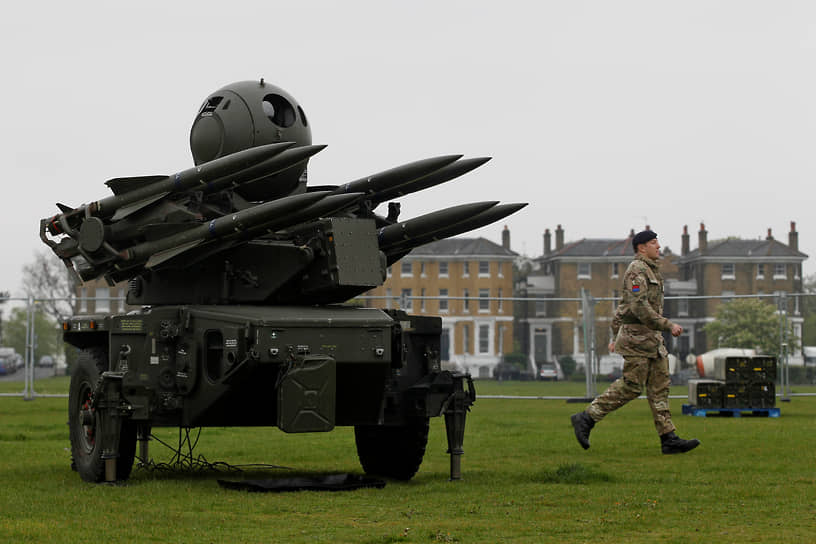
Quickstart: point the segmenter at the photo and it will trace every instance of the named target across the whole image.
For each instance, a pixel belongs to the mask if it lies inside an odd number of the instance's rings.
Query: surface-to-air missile
[[[451,479],[459,479],[466,413],[476,397],[470,375],[442,369],[440,357],[441,318],[340,304],[385,282],[386,268],[419,245],[481,227],[519,210],[524,204],[500,204],[494,201],[457,205],[400,222],[395,198],[447,182],[484,164],[488,158],[463,159],[461,155],[446,155],[412,162],[339,185],[309,186],[306,174],[307,161],[324,147],[312,144],[310,127],[302,107],[286,91],[262,81],[230,84],[210,95],[199,109],[189,136],[195,166],[171,175],[118,178],[106,182],[113,195],[74,207],[58,204],[60,213],[41,220],[40,237],[82,281],[103,278],[111,285],[128,280],[127,302],[142,310],[110,315],[77,315],[63,323],[65,341],[81,349],[70,385],[69,420],[73,461],[83,480],[111,481],[129,478],[139,444],[139,460],[148,461],[148,440],[153,426],[276,426],[287,432],[329,431],[337,425],[354,426],[357,452],[366,473],[402,479],[413,478],[425,454],[430,417],[445,415]],[[389,202],[386,216],[374,212],[379,204]]]

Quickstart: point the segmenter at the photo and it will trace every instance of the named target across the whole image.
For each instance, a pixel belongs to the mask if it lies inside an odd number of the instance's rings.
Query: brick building
[[[543,299],[520,304],[518,338],[524,352],[529,354],[531,365],[537,366],[544,362],[553,361],[564,355],[572,355],[578,362],[583,362],[584,343],[583,326],[582,290],[595,299],[620,297],[622,275],[632,258],[631,238],[634,232],[623,238],[583,239],[568,243],[564,242],[564,229],[559,224],[555,231],[555,244],[553,248],[551,231],[547,229],[544,234],[543,255],[535,260],[534,270],[517,284],[518,296]],[[594,306],[597,353],[606,353],[614,301],[597,301]]]
[[[799,251],[795,222],[791,222],[787,244],[777,241],[769,228],[765,237],[751,240],[730,238],[709,241],[705,225],[701,224],[698,233],[698,248],[690,250],[690,237],[685,226],[681,239],[681,254],[677,262],[679,269],[676,281],[667,282],[667,296],[682,297],[676,300],[667,300],[666,312],[686,330],[680,340],[679,352],[701,353],[718,347],[717,339],[707,338],[702,328],[707,323],[713,320],[718,307],[726,298],[681,298],[685,296],[708,297],[726,297],[736,295],[776,295],[784,300],[785,308],[795,334],[801,343],[803,318],[801,313],[799,297],[790,295],[803,292],[802,263],[809,256]],[[775,304],[781,299],[777,298],[769,301]]]
[[[442,359],[466,369],[475,377],[490,377],[495,366],[501,359],[502,355],[513,351],[513,303],[500,299],[512,297],[515,253],[509,249],[509,232],[505,226],[502,246],[483,238],[452,238],[438,241],[416,248],[389,269],[388,277],[385,284],[365,294],[378,298],[366,300],[367,305],[377,307],[401,307],[411,313],[441,316],[443,329],[442,342]]]
[[[634,231],[624,238],[585,239],[564,243],[564,229],[558,224],[553,248],[550,230],[545,230],[543,255],[534,261],[534,269],[516,284],[518,296],[545,299],[518,305],[517,339],[533,365],[555,360],[562,355],[571,355],[580,363],[584,361],[583,315],[581,302],[582,290],[597,300],[593,307],[596,351],[601,357],[601,372],[605,371],[603,364],[611,334],[611,318],[621,289],[622,275],[633,256],[631,241]],[[682,360],[690,353],[698,354],[717,347],[716,340],[708,339],[703,331],[704,325],[714,319],[721,298],[696,298],[734,295],[802,293],[802,263],[808,256],[798,250],[798,235],[792,222],[788,245],[774,240],[769,229],[766,239],[748,240],[729,238],[709,242],[703,224],[698,235],[698,248],[692,251],[686,226],[681,237],[681,252],[679,256],[665,247],[661,266],[666,290],[665,314],[685,328],[680,338],[667,337],[667,347]],[[788,297],[788,313],[795,333],[801,340],[802,320],[797,297]],[[668,245],[665,234],[660,240],[664,247]]]

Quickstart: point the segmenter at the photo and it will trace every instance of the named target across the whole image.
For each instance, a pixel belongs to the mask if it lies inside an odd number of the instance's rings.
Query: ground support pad
[[[771,408],[698,408],[691,405],[685,404],[681,406],[683,415],[691,415],[699,417],[769,417],[776,418],[780,417],[780,409],[775,407]]]
[[[331,475],[308,477],[292,477],[271,479],[238,481],[218,480],[219,485],[225,488],[239,490],[255,492],[285,492],[310,490],[315,491],[344,491],[365,488],[384,488],[385,480],[349,474],[331,474]]]

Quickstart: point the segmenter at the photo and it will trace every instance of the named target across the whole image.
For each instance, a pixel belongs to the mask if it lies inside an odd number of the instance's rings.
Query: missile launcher
[[[441,319],[397,311],[349,306],[341,304],[385,282],[387,267],[420,245],[481,227],[518,211],[526,204],[500,204],[496,201],[461,204],[401,221],[399,204],[390,200],[453,180],[490,160],[448,155],[419,160],[338,185],[309,185],[306,173],[308,161],[326,146],[311,144],[311,128],[302,108],[288,92],[260,80],[235,83],[210,94],[196,115],[189,138],[195,166],[170,175],[115,178],[105,183],[114,194],[76,207],[58,203],[59,213],[40,221],[40,237],[81,281],[103,278],[110,284],[128,281],[127,303],[143,309],[125,314],[75,316],[63,324],[65,341],[81,349],[79,360],[70,382],[69,423],[74,464],[83,479],[96,482],[128,479],[139,447],[139,459],[148,460],[147,441],[153,426],[276,426],[287,432],[323,432],[340,425],[354,426],[357,452],[365,472],[401,479],[413,478],[425,453],[430,418],[445,415],[451,480],[459,479],[466,413],[476,397],[470,375],[442,369],[440,358]],[[376,207],[388,202],[387,214],[376,214]]]

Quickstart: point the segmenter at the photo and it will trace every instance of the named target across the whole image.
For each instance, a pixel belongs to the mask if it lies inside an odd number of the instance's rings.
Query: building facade
[[[514,261],[517,255],[509,249],[509,232],[505,227],[502,246],[483,238],[452,238],[438,241],[417,248],[389,268],[387,280],[383,285],[368,292],[366,305],[383,308],[401,308],[413,314],[441,316],[443,326],[441,353],[442,361],[468,371],[475,377],[491,377],[494,368],[502,360],[502,355],[513,351],[513,325],[514,313],[512,300],[513,288]]]
[[[799,251],[795,222],[791,222],[787,245],[775,239],[770,228],[765,237],[751,240],[731,238],[709,241],[705,225],[701,224],[698,233],[698,248],[691,250],[688,229],[684,226],[676,281],[667,282],[667,311],[685,330],[681,339],[680,352],[701,353],[719,347],[717,338],[708,338],[703,329],[706,324],[714,320],[718,307],[731,296],[760,295],[786,314],[801,347],[803,319],[799,297],[794,295],[803,292],[802,263],[809,256]],[[792,358],[792,364],[801,364],[801,353]]]
[[[517,339],[533,365],[556,360],[562,355],[570,355],[580,364],[584,363],[586,346],[593,345],[600,358],[602,374],[609,370],[610,365],[620,364],[618,356],[608,354],[607,345],[611,339],[611,320],[621,295],[622,275],[634,255],[631,242],[634,231],[622,239],[583,239],[568,243],[564,243],[564,231],[560,224],[555,231],[555,247],[549,229],[544,232],[544,254],[534,261],[534,269],[516,284],[517,296],[535,299],[518,305]],[[802,263],[808,256],[798,250],[798,235],[792,222],[787,245],[775,240],[769,230],[766,239],[748,240],[730,238],[709,242],[704,225],[699,228],[698,247],[692,252],[687,227],[682,231],[680,256],[665,248],[660,268],[665,280],[665,314],[685,329],[679,339],[666,335],[668,350],[684,362],[690,354],[700,354],[717,347],[717,339],[707,338],[703,329],[706,324],[714,320],[717,308],[730,295],[776,295],[775,300],[786,300],[786,311],[795,335],[801,340],[803,322],[798,297],[784,295],[802,292]],[[593,339],[584,339],[584,307],[582,296],[591,302]]]
[[[75,315],[88,314],[102,314],[124,312],[134,308],[125,304],[128,287],[128,281],[120,282],[111,287],[102,277],[97,279],[86,281],[76,287],[76,299],[74,311]]]
[[[552,235],[549,229],[544,232],[544,254],[535,260],[534,269],[517,283],[518,296],[534,299],[520,305],[518,339],[532,366],[537,367],[545,362],[552,362],[565,355],[570,355],[580,364],[584,363],[586,346],[594,345],[597,354],[605,354],[611,331],[611,320],[616,302],[619,297],[623,272],[632,258],[631,238],[634,232],[623,238],[585,239],[564,243],[564,229],[559,224],[555,231],[555,246],[552,245]],[[584,338],[584,298],[592,302],[594,338]]]

